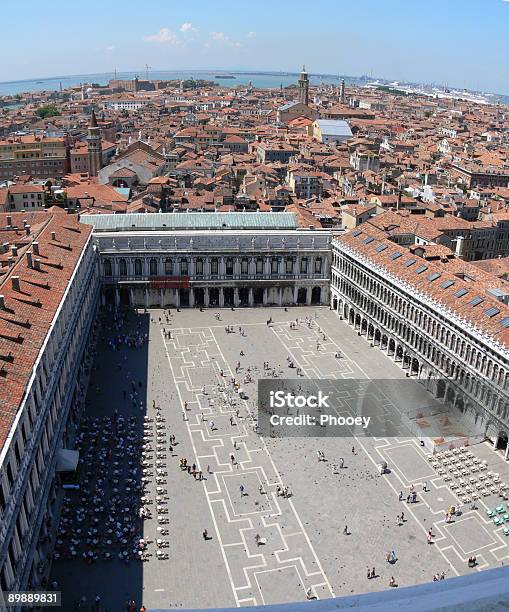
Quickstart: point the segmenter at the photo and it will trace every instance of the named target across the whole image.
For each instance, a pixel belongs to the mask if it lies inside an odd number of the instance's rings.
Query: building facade
[[[427,263],[404,248],[382,237],[376,237],[359,228],[333,241],[331,271],[331,307],[369,342],[400,364],[410,377],[418,378],[435,396],[460,410],[466,422],[481,430],[498,445],[503,444],[508,458],[509,409],[508,396],[509,370],[509,307],[487,291],[445,271],[447,264]]]
[[[37,178],[47,178],[51,177],[60,178],[69,172],[69,148],[67,138],[51,137],[32,135],[25,135],[21,136],[13,136],[0,141],[0,180],[11,179],[16,176],[24,174]]]
[[[80,396],[79,380],[83,373],[82,361],[99,300],[99,281],[97,259],[89,228],[60,213],[50,218],[45,212],[29,220],[34,223],[45,216],[47,222],[37,235],[32,234],[29,225],[23,229],[31,241],[27,249],[18,253],[19,259],[14,272],[0,281],[0,372],[2,381],[0,439],[0,591],[36,590],[47,575],[62,491],[59,480],[59,464],[66,450],[72,446],[75,416]],[[15,213],[9,218],[13,227],[17,227],[25,213]],[[61,259],[61,246],[56,244],[57,240],[66,248],[66,257]]]
[[[155,215],[128,215],[126,227],[114,227],[119,221],[119,215],[83,216],[82,221],[95,225],[94,239],[100,258],[105,301],[117,306],[122,304],[139,307],[201,307],[327,304],[329,299],[330,232],[322,230],[299,230],[292,213],[209,213],[162,213]],[[213,227],[216,218],[221,221],[221,229]],[[207,228],[199,228],[199,224],[208,224]],[[156,223],[149,229],[145,223]],[[181,222],[185,227],[177,227]]]

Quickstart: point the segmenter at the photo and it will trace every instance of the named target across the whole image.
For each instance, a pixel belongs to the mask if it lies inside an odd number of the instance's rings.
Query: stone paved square
[[[478,521],[476,517],[472,516],[467,518],[445,526],[445,530],[454,540],[462,551],[464,555],[478,554],[481,549],[496,542],[489,530]]]
[[[430,464],[425,451],[410,431],[402,437],[399,417],[404,411],[431,405],[436,401],[419,387],[411,397],[390,393],[393,386],[406,377],[397,364],[369,345],[327,308],[299,308],[288,310],[273,308],[171,312],[168,324],[163,310],[129,313],[121,333],[113,329],[107,314],[87,399],[87,416],[101,421],[117,412],[136,421],[139,432],[148,417],[148,430],[160,434],[169,524],[167,559],[157,560],[155,542],[160,535],[156,518],[140,521],[140,533],[148,542],[149,560],[121,562],[115,546],[113,559],[85,565],[80,557],[86,546],[78,544],[78,556],[68,559],[65,544],[62,548],[63,559],[53,562],[53,577],[61,585],[67,610],[84,593],[91,601],[98,592],[108,610],[118,610],[129,597],[149,608],[242,606],[304,599],[307,588],[321,598],[386,589],[391,575],[403,586],[430,581],[434,573],[444,571],[448,577],[471,572],[466,562],[470,548],[481,549],[480,567],[494,567],[509,561],[507,541],[485,512],[499,502],[494,498],[480,499],[477,509],[463,507],[456,523],[444,524],[444,510],[459,503],[456,494]],[[268,361],[279,377],[295,378],[295,369],[288,368],[288,359],[293,360],[308,378],[345,380],[340,407],[356,415],[361,407],[385,426],[385,434],[376,437],[262,438],[257,432],[256,380],[268,376],[263,363]],[[111,350],[108,339],[138,330],[148,335],[148,342],[142,348]],[[509,469],[487,443],[471,447],[473,452],[509,481]],[[157,492],[153,474],[145,492],[154,518]],[[141,380],[140,405],[129,402],[130,380]],[[202,473],[202,481],[179,467],[182,457]],[[243,399],[228,384],[233,377],[239,381],[247,399]],[[397,563],[388,566],[384,557],[389,550],[397,551]],[[156,405],[164,419],[163,430],[155,429]],[[381,477],[377,467],[382,460],[390,464],[390,472]],[[366,580],[366,566],[375,566],[379,578]],[[412,484],[417,492],[417,503],[405,503]],[[437,541],[430,547],[425,536],[432,526]],[[113,466],[104,465],[105,475],[110,480]],[[177,438],[170,453],[168,438],[172,434]],[[288,498],[277,494],[281,487],[288,487]],[[139,463],[141,455],[119,459]],[[68,499],[79,501],[81,493],[71,492]],[[323,452],[327,461],[317,461],[317,449]],[[396,518],[403,510],[406,519],[400,525]],[[241,483],[250,495],[240,498]],[[317,341],[324,333],[327,339],[317,349]],[[428,493],[421,490],[424,479],[428,482]],[[298,318],[299,322],[294,330],[288,324]],[[225,327],[234,325],[234,333],[227,333]],[[364,399],[359,388],[368,389]],[[360,386],[358,380],[373,380]],[[206,528],[210,539],[202,538]],[[266,542],[257,544],[256,535]],[[266,326],[270,316],[275,324]]]

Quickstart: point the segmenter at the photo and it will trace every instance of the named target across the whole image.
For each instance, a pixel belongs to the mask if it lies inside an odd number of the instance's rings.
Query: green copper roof
[[[295,213],[250,212],[226,212],[222,213],[204,212],[185,212],[183,213],[153,213],[82,215],[79,220],[83,223],[93,225],[96,231],[118,231],[155,230],[168,229],[172,230],[201,229],[207,230],[236,229],[298,229]]]

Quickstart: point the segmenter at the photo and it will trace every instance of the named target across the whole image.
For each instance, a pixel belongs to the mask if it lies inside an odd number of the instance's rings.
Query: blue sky
[[[50,0],[18,0],[4,3],[1,10],[2,32],[0,39],[0,81],[49,76],[129,70],[141,71],[146,62],[154,69],[250,69],[298,71],[304,62],[310,72],[354,75],[367,74],[400,80],[411,80],[468,87],[509,94],[509,0],[188,0],[184,2],[173,0]]]

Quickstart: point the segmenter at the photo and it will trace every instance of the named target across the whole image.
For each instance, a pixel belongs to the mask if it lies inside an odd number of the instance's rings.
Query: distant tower
[[[92,111],[88,132],[87,140],[88,144],[88,167],[90,176],[97,176],[99,171],[102,167],[102,142],[100,130],[97,124],[96,116],[94,111]]]
[[[308,75],[306,71],[304,66],[299,78],[298,82],[299,100],[300,103],[307,105],[309,104],[309,84]]]
[[[344,79],[341,79],[340,96],[341,103],[344,104],[345,102],[345,83]]]
[[[81,85],[81,99],[83,102],[86,98],[85,88],[85,84],[83,82]]]

